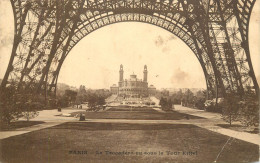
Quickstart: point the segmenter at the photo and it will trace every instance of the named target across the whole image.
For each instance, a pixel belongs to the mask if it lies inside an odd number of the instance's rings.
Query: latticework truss
[[[209,97],[214,97],[218,94],[223,96],[227,93],[232,92],[244,95],[246,90],[254,90],[258,96],[259,89],[251,62],[248,41],[248,32],[250,16],[255,0],[11,0],[15,21],[15,34],[11,58],[1,86],[2,90],[10,84],[16,85],[18,90],[27,91],[33,93],[42,93],[47,90],[51,94],[55,95],[58,76],[63,63],[70,51],[79,41],[90,33],[104,26],[120,22],[142,22],[154,25],[162,28],[170,32],[180,38],[194,53],[198,59],[201,65],[205,75]]]

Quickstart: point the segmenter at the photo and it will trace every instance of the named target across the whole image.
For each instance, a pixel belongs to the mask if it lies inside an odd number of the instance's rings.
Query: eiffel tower
[[[58,76],[63,63],[73,47],[83,38],[92,32],[104,26],[120,22],[142,22],[154,25],[162,28],[170,32],[182,40],[194,53],[200,63],[204,73],[207,85],[208,95],[213,98],[221,94],[224,98],[227,93],[235,93],[244,96],[246,91],[253,91],[257,96],[259,93],[259,87],[254,72],[250,56],[248,36],[249,24],[250,17],[255,0],[10,0],[13,8],[15,31],[12,52],[9,64],[1,85],[2,90],[11,85],[15,85],[17,91],[25,91],[31,93],[42,94],[47,91],[49,95],[55,96]]]

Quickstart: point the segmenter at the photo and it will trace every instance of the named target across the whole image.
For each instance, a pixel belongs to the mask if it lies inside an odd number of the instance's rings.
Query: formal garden
[[[107,162],[160,162],[163,160],[165,162],[250,162],[257,161],[259,157],[259,149],[258,145],[211,131],[198,125],[207,125],[206,122],[211,122],[204,117],[181,113],[175,109],[176,101],[168,96],[162,96],[160,102],[160,108],[154,108],[150,106],[137,107],[127,106],[107,106],[105,99],[110,96],[108,92],[86,91],[77,91],[66,90],[63,95],[59,97],[53,108],[45,103],[42,97],[32,96],[29,94],[20,95],[12,91],[15,89],[9,88],[5,94],[1,94],[1,123],[1,132],[16,131],[51,122],[39,121],[33,119],[39,116],[39,111],[48,109],[62,112],[67,109],[71,110],[70,117],[79,117],[69,122],[65,121],[51,127],[48,127],[5,138],[0,140],[1,148],[1,161],[7,162],[97,162],[100,160]],[[256,103],[247,103],[248,100],[254,101],[254,99],[237,99],[238,98],[230,95],[227,99],[223,101],[222,110],[222,115],[223,123],[217,125],[218,127],[230,129],[237,131],[244,132],[240,127],[256,126]],[[82,108],[79,112],[72,109],[79,109],[86,101],[88,105],[87,109]],[[256,134],[260,131],[252,131],[251,134]],[[24,120],[17,120],[22,117]],[[14,153],[17,157],[12,157]],[[236,124],[240,121],[240,125]],[[184,94],[182,98],[186,97]]]

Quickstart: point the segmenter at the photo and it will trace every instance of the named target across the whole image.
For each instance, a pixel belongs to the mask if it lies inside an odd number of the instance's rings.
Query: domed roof
[[[129,78],[133,79],[137,78],[137,75],[133,74],[129,76],[131,77]]]

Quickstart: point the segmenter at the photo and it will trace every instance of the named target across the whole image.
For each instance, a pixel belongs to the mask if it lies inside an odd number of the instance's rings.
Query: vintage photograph
[[[244,163],[259,162],[259,106],[260,96],[259,92],[260,72],[260,0],[255,0],[0,0],[0,163],[142,163]]]

